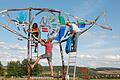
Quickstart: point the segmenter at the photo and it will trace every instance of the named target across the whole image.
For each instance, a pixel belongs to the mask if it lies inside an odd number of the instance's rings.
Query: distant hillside
[[[120,68],[116,68],[110,67],[100,67],[95,69],[98,71],[109,70],[120,70]]]

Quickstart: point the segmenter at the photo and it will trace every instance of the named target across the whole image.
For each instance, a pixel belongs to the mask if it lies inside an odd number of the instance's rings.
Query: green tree
[[[42,72],[42,67],[39,63],[38,66],[37,64],[31,72],[31,75],[34,76],[39,76]],[[32,64],[36,61],[33,60],[31,60],[31,64]]]
[[[7,75],[10,76],[17,76],[15,77],[21,76],[22,72],[21,74],[21,66],[20,61],[10,61],[9,63],[8,61],[7,68]]]
[[[4,74],[4,69],[2,64],[0,60],[0,76],[3,76]]]
[[[18,71],[17,76],[22,77],[22,63],[21,65],[20,61],[18,61],[16,62],[17,66],[17,73]]]
[[[22,62],[22,74],[23,76],[27,76],[28,74],[28,60],[26,59],[25,58]],[[41,65],[36,65],[32,71],[31,69],[31,76],[38,76],[42,73],[42,69]],[[30,60],[31,62],[29,63],[33,64],[35,61],[34,60]]]
[[[22,74],[23,76],[27,76],[28,75],[28,71],[27,67],[28,61],[29,60],[25,59],[22,61]]]

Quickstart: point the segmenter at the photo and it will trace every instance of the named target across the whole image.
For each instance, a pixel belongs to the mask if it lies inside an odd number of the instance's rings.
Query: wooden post
[[[61,56],[62,64],[62,71],[63,69],[62,73],[63,71],[62,80],[65,80],[66,73],[65,70],[65,66],[63,56],[63,52],[61,43],[59,43]]]
[[[30,71],[31,73],[30,68],[30,64],[29,66],[30,62],[30,33],[28,33],[28,47],[27,45],[28,49],[28,80],[30,80]],[[31,25],[31,23],[30,25],[31,21],[31,9],[29,9],[29,30]]]

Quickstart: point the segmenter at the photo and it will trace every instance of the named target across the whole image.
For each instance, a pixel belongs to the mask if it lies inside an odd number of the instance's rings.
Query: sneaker
[[[32,70],[34,67],[34,65],[29,66],[31,67]]]
[[[55,77],[55,75],[51,74],[50,77]]]

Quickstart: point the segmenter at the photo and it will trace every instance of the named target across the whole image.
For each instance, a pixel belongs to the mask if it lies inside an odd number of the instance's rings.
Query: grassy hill
[[[106,67],[93,68],[83,67],[77,67],[76,70],[77,68],[76,73],[76,77],[80,77],[81,79],[82,76],[86,76],[87,75],[92,79],[105,79],[103,78],[107,79],[107,78],[111,79],[115,78],[116,79],[120,79],[120,68],[116,68]],[[40,75],[38,76],[41,77],[50,76],[50,71],[48,66],[42,66],[42,71]],[[62,70],[63,70],[61,66],[54,66],[54,74],[57,75],[62,75]],[[69,75],[72,76],[73,76],[73,68],[74,67],[70,66],[69,71]],[[4,69],[7,69],[5,66]],[[86,73],[85,70],[88,70]],[[34,75],[33,77],[35,77]],[[38,77],[37,75],[36,77]]]

